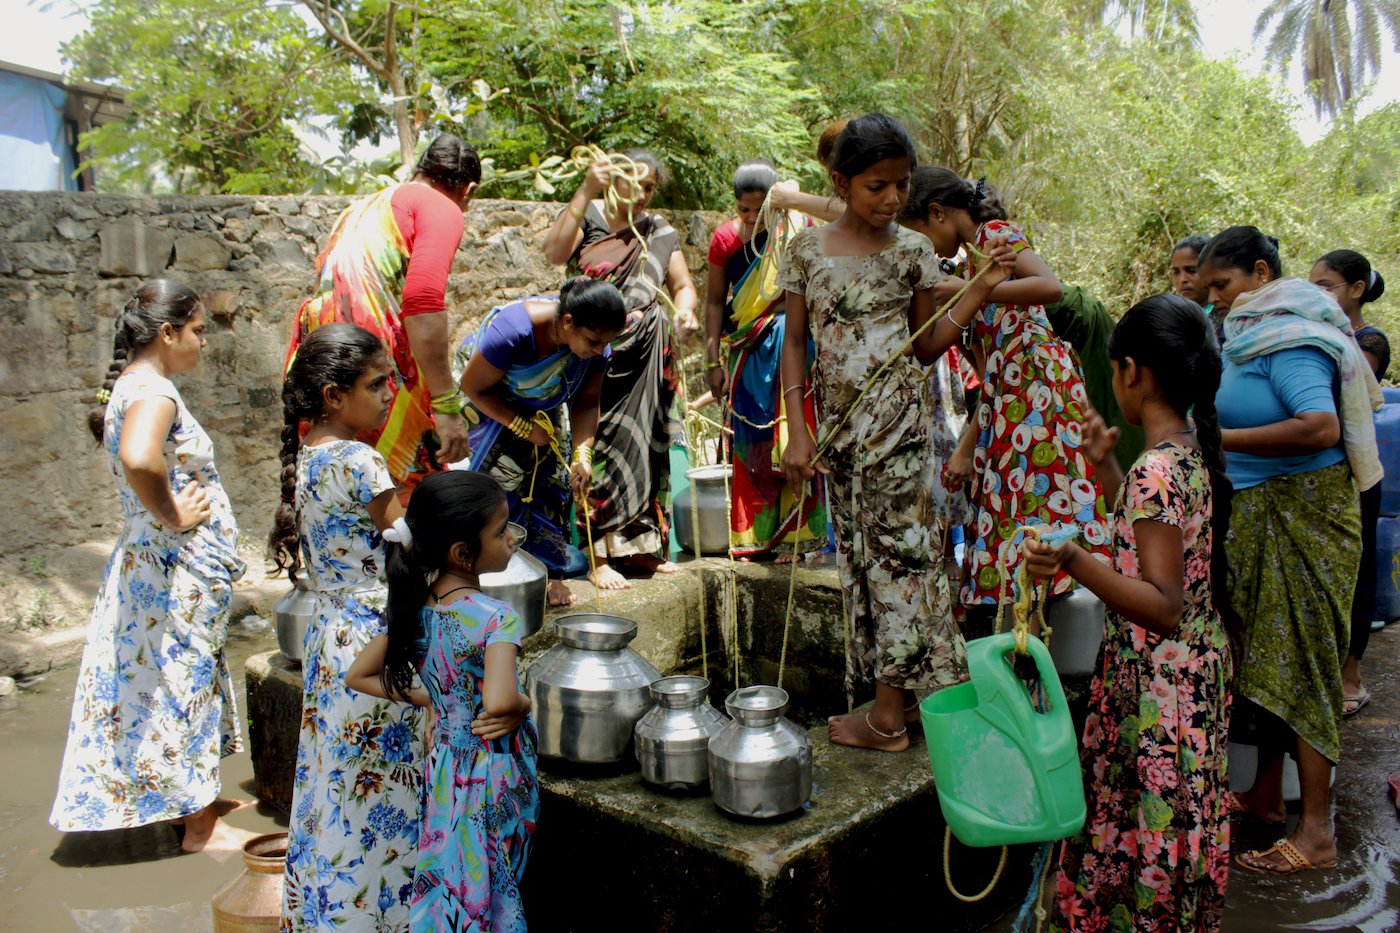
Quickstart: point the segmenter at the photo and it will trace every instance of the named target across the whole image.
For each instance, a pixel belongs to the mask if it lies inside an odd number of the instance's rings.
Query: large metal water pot
[[[656,669],[627,645],[637,634],[637,624],[631,620],[601,613],[581,612],[557,617],[554,622],[559,641],[526,669],[526,691],[532,701],[538,734],[538,755],[583,764],[608,764],[631,760],[634,727],[652,705],[649,686],[662,677]]]
[[[778,687],[758,685],[739,689],[730,694],[725,705],[733,721],[709,741],[708,760],[712,796],[717,806],[726,813],[749,818],[774,818],[800,809],[809,798],[812,786],[812,749],[809,737],[783,716],[789,701],[787,692]]]
[[[1094,673],[1105,627],[1105,608],[1100,599],[1083,586],[1078,586],[1068,594],[1049,602],[1046,621],[1051,630],[1047,645],[1057,672],[1063,675],[1085,675]]]
[[[511,522],[509,528],[515,539],[515,547],[507,567],[503,571],[478,575],[482,593],[509,604],[521,618],[524,626],[524,635],[528,637],[539,631],[543,624],[547,599],[548,573],[546,565],[521,547],[526,537],[526,528]]]
[[[663,678],[651,684],[649,692],[655,704],[636,725],[634,732],[636,753],[643,781],[671,790],[687,791],[701,788],[709,781],[708,750],[710,738],[723,729],[728,720],[705,701],[710,682],[702,677],[681,675]]]
[[[303,577],[297,577],[293,587],[275,604],[273,612],[277,639],[282,655],[299,665],[304,661],[304,642],[314,609],[316,597],[308,582]]]
[[[726,464],[695,467],[686,471],[689,488],[674,497],[672,503],[672,515],[679,545],[687,551],[694,552],[694,529],[698,518],[701,554],[726,554],[729,547],[729,520],[727,488],[732,476],[732,467]]]

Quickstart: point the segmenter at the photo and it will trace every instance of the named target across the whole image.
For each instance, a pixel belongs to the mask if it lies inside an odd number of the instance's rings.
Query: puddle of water
[[[0,713],[0,843],[0,929],[54,933],[204,933],[213,929],[210,898],[216,889],[243,868],[239,854],[181,855],[174,831],[165,825],[98,833],[58,833],[47,822],[57,784],[77,670],[72,668],[48,674],[43,681],[21,693],[18,703]],[[247,656],[275,648],[275,638],[241,633],[231,636],[229,653],[242,715],[244,703],[243,667]],[[252,765],[246,751],[223,760],[223,795],[252,798]],[[267,808],[243,810],[230,816],[230,823],[260,834],[285,830],[285,817]]]

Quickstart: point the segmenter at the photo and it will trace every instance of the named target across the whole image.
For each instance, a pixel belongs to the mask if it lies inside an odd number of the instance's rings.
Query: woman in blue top
[[[1374,384],[1339,307],[1321,290],[1302,280],[1283,279],[1276,241],[1252,227],[1233,227],[1216,236],[1200,257],[1201,276],[1217,309],[1225,309],[1225,367],[1217,400],[1230,479],[1237,490],[1228,553],[1234,576],[1233,601],[1246,626],[1235,689],[1243,715],[1253,713],[1260,727],[1258,775],[1251,791],[1230,797],[1231,809],[1275,824],[1283,824],[1282,754],[1291,750],[1298,764],[1303,806],[1295,832],[1266,850],[1238,855],[1241,867],[1282,875],[1335,865],[1337,851],[1327,807],[1331,770],[1338,758],[1342,701],[1341,664],[1347,650],[1351,603],[1360,557],[1360,520],[1356,487],[1380,476],[1368,406]]]
[[[583,557],[569,545],[568,518],[570,495],[585,495],[592,482],[592,447],[598,422],[600,392],[610,353],[609,345],[626,324],[622,295],[610,283],[579,277],[565,283],[558,298],[534,297],[493,308],[457,353],[462,388],[470,407],[483,416],[470,432],[470,469],[493,475],[507,490],[510,520],[527,528],[525,549],[545,563],[550,573],[548,600],[551,605],[568,605],[575,599],[561,578],[583,571]],[[565,420],[562,406],[569,401],[569,417]]]

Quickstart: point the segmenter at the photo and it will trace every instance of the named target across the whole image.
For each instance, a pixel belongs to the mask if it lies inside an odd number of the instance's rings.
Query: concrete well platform
[[[784,685],[794,697],[790,718],[812,727],[815,787],[807,809],[777,822],[740,822],[720,814],[709,797],[657,793],[643,785],[634,766],[622,774],[541,767],[542,814],[524,885],[532,929],[565,933],[649,931],[841,931],[883,928],[885,922],[937,924],[947,930],[979,930],[1017,901],[1027,888],[1031,848],[1014,849],[1005,875],[988,900],[962,905],[947,892],[943,877],[942,847],[944,827],[922,738],[905,754],[891,755],[832,746],[826,739],[825,715],[845,709],[842,597],[834,566],[799,565],[791,625],[783,632],[791,570],[769,564],[735,564],[710,558],[686,562],[681,572],[644,581],[603,599],[603,611],[637,620],[640,629],[632,646],[663,673],[708,671],[716,706],[733,685],[736,662],[739,681],[775,683],[786,637]],[[259,797],[289,810],[301,697],[301,671],[275,651],[250,657],[246,667],[250,745]],[[975,893],[991,878],[999,853],[954,846],[953,872],[959,887]],[[525,665],[557,641],[549,624],[522,646]],[[592,587],[574,582],[579,599],[569,612],[595,608]]]

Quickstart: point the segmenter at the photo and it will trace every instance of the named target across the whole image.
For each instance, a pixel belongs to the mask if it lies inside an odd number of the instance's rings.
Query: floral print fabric
[[[1070,349],[1054,335],[1042,307],[989,304],[974,316],[973,334],[985,357],[985,372],[976,419],[977,440],[970,497],[975,513],[967,554],[962,595],[964,605],[995,604],[1002,589],[1001,561],[1012,578],[1020,562],[1021,525],[1073,523],[1081,530],[1080,543],[1105,562],[1109,533],[1103,498],[1092,468],[1080,449],[1083,417],[1088,397]],[[1015,249],[1029,248],[1029,242],[1015,225],[993,220],[979,229],[974,246],[985,252],[990,238],[1003,235]],[[1062,572],[1054,578],[1053,593],[1064,594],[1075,587],[1074,579]],[[1005,591],[1014,597],[1015,583],[1008,580]]]
[[[242,576],[244,565],[236,554],[237,528],[213,458],[212,441],[189,412],[172,382],[146,370],[133,370],[117,378],[106,410],[103,441],[105,458],[119,494],[124,523],[93,610],[76,691],[56,800],[49,821],[61,831],[106,830],[144,825],[195,813],[218,798],[220,758],[241,750],[233,683],[224,653],[232,582]],[[210,518],[192,530],[178,533],[162,525],[143,505],[127,481],[118,451],[124,422],[133,403],[155,397],[173,400],[177,413],[163,447],[172,493],[197,480],[209,495]]]
[[[487,742],[471,733],[471,724],[481,711],[486,647],[503,641],[519,646],[523,633],[520,617],[507,604],[480,594],[469,594],[446,605],[424,607],[419,672],[434,711],[433,730],[427,753],[422,825],[412,906],[412,930],[425,933],[448,930],[476,933],[524,933],[526,924],[519,888],[539,810],[536,758],[537,739],[533,720],[528,716],[512,734]]]
[[[929,375],[901,350],[909,335],[909,312],[914,292],[932,287],[941,275],[928,239],[901,227],[886,248],[866,256],[826,256],[818,228],[808,228],[793,239],[778,285],[804,297],[816,350],[812,379],[817,391],[819,436],[824,439],[857,398],[870,373],[888,360],[895,361],[887,376],[859,402],[860,410],[846,422],[823,457],[832,471],[827,480],[838,562],[851,638],[847,678],[848,694],[859,677],[907,689],[930,690],[960,682],[965,677],[965,647],[951,616],[951,599],[942,563],[945,516],[939,514],[933,491],[939,480],[939,449],[951,449],[929,407]]]
[[[401,931],[408,929],[421,788],[420,712],[410,704],[384,700],[350,690],[343,679],[352,662],[369,641],[384,631],[385,588],[382,539],[366,507],[376,496],[395,487],[382,455],[359,441],[335,441],[301,450],[297,466],[296,498],[303,563],[316,600],[304,645],[304,689],[280,927],[284,930]]]
[[[1229,856],[1227,757],[1231,664],[1227,636],[1213,603],[1210,564],[1212,543],[1210,478],[1199,452],[1171,442],[1143,452],[1125,477],[1114,515],[1113,568],[1125,576],[1140,578],[1133,524],[1143,519],[1180,528],[1184,547],[1184,611],[1173,637],[1158,636],[1108,611],[1098,671],[1093,680],[1082,749],[1089,813],[1082,834],[1064,844],[1055,889],[1054,931],[1165,931],[1218,929],[1225,896]]]

